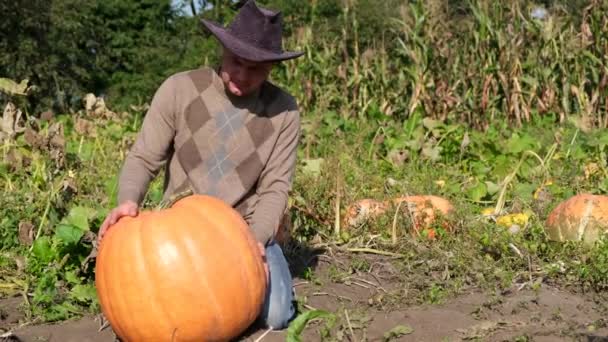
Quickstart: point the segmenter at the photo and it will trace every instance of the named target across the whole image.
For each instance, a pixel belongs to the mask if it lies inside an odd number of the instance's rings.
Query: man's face
[[[241,96],[250,94],[260,87],[267,78],[273,66],[273,63],[257,63],[243,59],[231,53],[228,49],[224,49],[220,74],[225,86],[230,92],[236,96]]]

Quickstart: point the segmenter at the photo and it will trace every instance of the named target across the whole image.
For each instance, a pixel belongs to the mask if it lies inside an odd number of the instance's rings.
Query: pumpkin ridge
[[[163,231],[166,223],[164,221],[168,216],[150,214],[140,221],[141,223],[138,229],[138,234],[135,240],[140,242],[141,249],[139,247],[137,258],[139,258],[143,272],[140,272],[144,280],[141,284],[147,284],[154,287],[153,295],[150,295],[149,300],[157,305],[150,306],[149,309],[154,309],[158,313],[151,316],[164,317],[164,319],[156,323],[165,327],[166,328],[171,326],[174,321],[164,304],[163,298],[159,298],[157,294],[162,294],[162,289],[158,289],[157,275],[164,276],[165,272],[152,272],[149,270],[157,270],[160,268],[154,260],[155,265],[149,265],[153,261],[146,257],[147,253],[146,248],[154,239],[144,239],[150,235],[144,233],[145,227],[150,227],[155,228],[159,231]],[[140,332],[140,336],[145,336],[144,331]]]
[[[180,202],[180,205],[195,211],[211,223],[211,226],[219,227],[218,232],[222,239],[234,245],[235,241],[242,241],[239,239],[235,240],[228,234],[227,230],[221,229],[222,226],[229,225],[240,228],[236,229],[246,242],[246,246],[235,246],[237,250],[243,253],[244,258],[240,257],[231,259],[238,262],[240,266],[234,265],[240,269],[239,283],[247,285],[249,291],[245,291],[249,301],[250,307],[254,307],[255,299],[253,292],[260,289],[252,289],[247,280],[253,278],[247,276],[252,274],[257,278],[261,279],[264,285],[265,281],[264,271],[260,262],[255,262],[255,258],[259,257],[261,262],[261,256],[258,251],[258,246],[246,229],[249,228],[244,219],[237,213],[231,210],[227,210],[229,207],[226,203],[214,197],[203,195],[199,195],[195,198],[205,201],[207,205],[203,206],[199,206],[195,202],[187,201]],[[255,311],[251,313],[250,320],[253,320],[259,314],[258,307],[261,309],[261,305],[257,305]],[[216,218],[219,212],[226,216],[222,218],[228,222],[227,224]],[[238,307],[243,304],[235,301],[235,306]],[[252,262],[256,267],[251,267]],[[242,292],[242,288],[239,288],[240,292]],[[247,327],[238,327],[242,329]],[[261,294],[264,295],[263,290]]]
[[[147,274],[145,263],[145,259],[143,256],[143,229],[148,221],[148,213],[140,213],[143,214],[138,224],[132,227],[134,231],[132,239],[134,245],[131,251],[132,255],[131,265],[136,265],[130,270],[126,270],[122,273],[129,275],[134,278],[137,277],[137,283],[142,283],[141,278],[142,280],[143,275]],[[143,331],[136,329],[141,324],[132,324],[135,326],[129,329],[129,337],[135,341],[145,335]],[[139,297],[150,298],[152,297],[147,290],[143,287],[140,289],[141,293],[131,295]],[[132,315],[133,313],[126,309],[123,312],[124,315]],[[145,313],[135,313],[135,315],[146,314],[150,314],[147,312]],[[144,284],[151,284],[144,280]],[[136,322],[140,317],[135,317]]]
[[[105,310],[104,314],[109,321],[112,322],[113,327],[112,328],[121,335],[123,334],[122,327],[118,326],[115,322],[116,322],[114,312],[115,308],[112,300],[105,296],[97,296],[100,297],[100,302],[103,301],[108,310]],[[110,258],[110,262],[103,263],[101,267],[108,267],[105,265],[111,265],[112,257],[111,259],[112,253],[108,253],[105,251],[113,246],[108,242],[116,234],[110,234],[109,230],[104,239],[101,240],[98,253],[99,253],[98,258],[102,258],[106,259]],[[96,275],[96,283],[98,293],[105,293],[109,291],[108,280],[105,271],[99,271],[100,269],[96,267],[95,277]]]
[[[578,233],[578,239],[583,239],[592,216],[593,207],[595,204],[593,200],[591,199],[587,199],[589,200],[585,200],[585,209],[581,219],[579,223],[577,231]]]
[[[200,195],[190,198],[190,197],[180,201],[178,206],[174,206],[171,210],[183,210],[185,213],[190,212],[196,213],[196,219],[202,221],[201,227],[210,227],[214,229],[222,224],[210,219],[213,215],[209,216],[207,210],[201,210],[201,208],[207,206],[199,206],[197,203],[187,199],[194,199],[195,201],[201,199],[207,201],[211,199],[215,200],[215,198]],[[216,322],[215,327],[225,327],[232,324],[229,320],[230,316],[226,316],[221,308],[220,304],[213,292],[217,288],[207,282],[207,279],[205,279],[207,291],[212,294],[210,297],[215,307],[213,311],[215,313],[214,318]],[[232,242],[232,241],[227,235],[225,230],[220,228],[215,231],[221,235],[222,240]],[[239,303],[235,301],[233,307],[238,307]],[[213,210],[217,214],[221,210]],[[209,206],[215,207],[215,203]],[[223,331],[220,335],[225,335]],[[235,259],[240,260],[240,257]],[[215,325],[209,325],[212,327]]]
[[[200,288],[207,293],[212,293],[212,289],[206,277],[200,277],[208,272],[205,262],[197,262],[197,258],[201,256],[201,253],[197,247],[191,243],[191,241],[180,235],[178,240],[184,248],[186,252],[183,254],[190,266],[191,282],[199,284]],[[212,312],[221,312],[221,308],[215,296],[209,296],[209,299],[214,307]],[[208,327],[213,327],[219,325],[216,314],[211,316],[213,321],[209,323],[205,322]],[[178,212],[183,208],[172,208],[175,212],[175,216],[183,217],[188,214],[185,212],[182,214]],[[196,219],[201,221],[202,225],[207,224],[208,220],[204,217],[197,217]],[[203,308],[204,311],[207,308]]]
[[[124,251],[120,244],[115,243],[111,244],[109,240],[105,243],[113,248],[105,256],[110,259],[105,264],[106,268],[110,267],[110,268],[114,267],[118,268],[118,273],[124,273],[124,263],[120,262],[123,256]],[[117,288],[106,288],[106,290],[112,293],[111,298],[118,298],[118,300],[114,302],[116,304],[113,313],[118,312],[119,317],[126,308],[124,300],[124,296],[116,295],[120,288],[122,288],[122,277],[119,277],[119,282]],[[125,218],[118,221],[113,228],[114,232],[109,231],[107,238],[115,240],[122,235],[120,229],[128,229],[128,227],[123,227],[124,223],[129,218]],[[128,324],[125,322],[118,322],[121,320],[115,320],[118,324],[118,330],[123,334],[127,332]],[[113,270],[108,274],[113,274]],[[114,317],[117,316],[113,314]]]
[[[112,253],[110,253],[113,257],[109,263],[106,263],[107,266],[114,269],[108,273],[113,274],[114,281],[117,282],[112,290],[111,298],[115,298],[117,302],[117,309],[114,311],[121,317],[129,314],[129,308],[132,304],[131,300],[133,294],[130,291],[130,287],[127,287],[129,281],[123,281],[129,277],[134,277],[134,271],[128,267],[131,263],[124,261],[135,257],[130,250],[126,249],[121,243],[114,242]],[[118,241],[122,240],[123,230],[130,230],[139,231],[140,225],[132,226],[131,217],[125,217],[120,219],[120,225],[115,226],[116,231],[113,238]],[[115,321],[123,335],[128,337],[127,341],[132,340],[134,333],[136,337],[140,332],[132,329],[134,326],[132,321],[117,319]]]
[[[241,283],[248,288],[244,292],[250,307],[254,307],[255,303],[255,298],[254,293],[257,289],[253,287],[254,283],[246,280],[249,279],[260,276],[261,273],[264,278],[266,276],[263,267],[257,267],[259,263],[254,263],[255,267],[256,268],[248,267],[252,263],[248,263],[249,265],[245,265],[245,259],[241,258],[236,258],[240,264],[240,273]],[[248,232],[249,226],[243,218],[235,212],[229,212],[233,215],[229,218],[234,221],[234,226],[241,225],[244,221],[245,223],[244,229],[238,229],[239,234],[246,240],[251,251],[256,251],[259,249],[256,242],[252,239],[249,230]],[[232,239],[222,232],[223,236],[233,241]],[[223,203],[217,202],[218,207],[224,204]],[[258,254],[254,252],[254,259]],[[250,319],[255,319],[255,317],[250,317]],[[261,255],[259,255],[259,256],[261,260]]]

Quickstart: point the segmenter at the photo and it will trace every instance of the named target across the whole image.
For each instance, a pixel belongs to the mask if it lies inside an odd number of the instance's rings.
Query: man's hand
[[[269,281],[269,269],[266,258],[265,249],[264,245],[262,243],[258,242],[258,246],[262,255],[262,258],[264,266],[266,276],[267,284]]]
[[[126,201],[115,208],[110,212],[102,224],[99,231],[98,236],[98,240],[101,241],[101,240],[108,229],[119,220],[122,216],[137,216],[139,210],[138,206],[135,202],[131,201]]]

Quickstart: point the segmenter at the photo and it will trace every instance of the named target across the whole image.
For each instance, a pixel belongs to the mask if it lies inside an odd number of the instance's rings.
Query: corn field
[[[485,130],[493,120],[506,119],[516,125],[523,125],[541,117],[550,117],[557,123],[574,122],[583,130],[606,127],[608,123],[608,67],[606,62],[608,54],[608,1],[591,1],[578,13],[570,13],[568,7],[556,5],[541,16],[534,16],[533,7],[526,1],[499,2],[478,0],[453,3],[434,0],[400,5],[398,17],[386,22],[396,40],[387,41],[381,37],[363,47],[358,40],[358,19],[344,7],[342,35],[329,40],[310,26],[298,27],[290,42],[290,47],[306,51],[306,58],[286,65],[280,79],[296,92],[305,113],[318,117],[329,111],[337,111],[341,117],[350,119],[374,117],[377,112],[394,120],[402,120],[417,112],[434,119],[464,122],[478,129]]]

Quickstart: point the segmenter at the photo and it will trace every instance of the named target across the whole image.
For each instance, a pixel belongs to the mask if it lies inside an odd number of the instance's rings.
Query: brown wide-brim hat
[[[282,46],[282,16],[280,12],[274,12],[257,6],[254,0],[249,0],[241,8],[231,24],[226,28],[215,22],[205,19],[201,19],[201,23],[220,41],[222,45],[236,55],[244,59],[255,62],[277,62],[292,59],[302,56],[304,52],[283,51]]]

